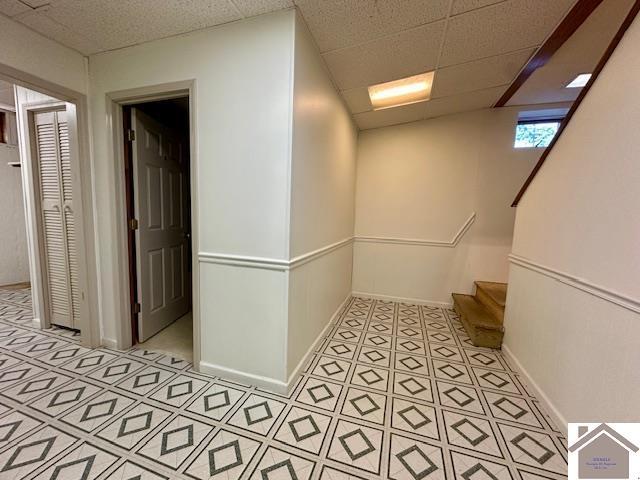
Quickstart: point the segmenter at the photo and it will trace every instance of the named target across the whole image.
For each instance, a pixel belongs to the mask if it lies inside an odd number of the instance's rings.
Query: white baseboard
[[[444,302],[422,299],[406,297],[402,297],[385,295],[376,294],[364,292],[353,291],[351,295],[355,296],[375,299],[382,300],[400,302],[412,304],[425,305],[429,305],[441,307],[446,308],[451,308],[454,304],[451,302]]]
[[[102,337],[100,341],[100,343],[102,346],[116,350],[118,350],[118,344],[117,340],[109,338],[103,337]]]
[[[297,379],[301,374],[305,366],[309,359],[314,353],[320,343],[326,335],[328,330],[335,321],[344,307],[352,297],[352,293],[349,293],[332,315],[327,323],[295,368],[289,377],[287,383],[288,389],[287,394],[293,387]]]
[[[32,329],[33,328],[40,329],[42,328],[40,319],[38,318],[33,318],[31,322]]]
[[[502,343],[502,352],[507,358],[526,379],[527,383],[534,391],[533,392],[557,426],[567,439],[567,422],[563,415],[559,411],[545,393],[538,385],[509,348],[506,344]]]
[[[285,382],[271,378],[242,372],[217,365],[206,362],[201,360],[199,364],[199,372],[212,376],[216,376],[224,379],[258,387],[278,394],[282,394],[287,395],[289,386],[287,382]]]

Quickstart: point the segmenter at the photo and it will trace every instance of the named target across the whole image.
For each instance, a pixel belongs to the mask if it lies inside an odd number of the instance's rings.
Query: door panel
[[[164,204],[162,197],[162,167],[151,165],[145,165],[147,181],[147,198],[146,202],[147,206],[147,210],[148,228],[152,230],[157,230],[162,229],[162,223]]]
[[[73,206],[73,180],[67,119],[65,109],[34,113],[34,140],[37,164],[38,182],[42,220],[43,254],[45,266],[47,299],[49,322],[76,329],[81,313],[81,292],[77,242]]]
[[[184,215],[186,185],[187,177],[184,173],[185,163],[180,153],[184,151],[186,139],[179,133],[161,124],[140,110],[132,108],[132,125],[137,133],[132,148],[133,164],[134,206],[138,219],[139,228],[136,232],[138,299],[140,306],[138,321],[139,341],[144,341],[188,312],[191,308],[189,267],[190,257],[186,255],[190,241]]]
[[[171,271],[172,275],[171,282],[170,299],[174,300],[178,299],[184,295],[185,278],[184,265],[185,261],[184,254],[184,246],[181,244],[171,248],[171,262],[172,266]]]

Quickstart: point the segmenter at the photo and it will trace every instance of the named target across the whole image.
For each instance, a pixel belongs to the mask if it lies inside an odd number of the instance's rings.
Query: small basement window
[[[558,130],[562,119],[548,119],[546,120],[529,120],[519,121],[516,128],[514,148],[544,148],[548,147]]]
[[[523,111],[519,112],[518,117],[518,121],[515,134],[514,145],[515,148],[544,148],[548,147],[555,136],[563,119],[567,115],[569,108],[552,108]]]

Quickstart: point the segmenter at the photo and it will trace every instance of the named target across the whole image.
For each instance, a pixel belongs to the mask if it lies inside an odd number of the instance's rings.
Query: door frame
[[[118,267],[116,272],[120,287],[117,293],[119,318],[116,324],[117,329],[116,348],[125,349],[132,347],[131,288],[129,262],[129,236],[127,218],[125,166],[124,107],[142,103],[188,96],[189,106],[190,130],[189,134],[190,150],[191,233],[192,291],[193,341],[193,368],[198,372],[201,355],[200,332],[200,308],[199,267],[197,254],[199,250],[198,199],[197,181],[198,173],[197,149],[196,101],[195,80],[187,80],[145,87],[110,92],[106,95],[108,135],[112,139],[115,188],[117,201],[115,206],[116,214],[116,235],[118,239],[115,246]]]
[[[72,118],[76,121],[74,131],[78,157],[77,168],[74,174],[80,187],[79,203],[93,207],[94,203],[92,173],[94,169],[90,146],[88,118],[88,104],[86,95],[76,91],[25,72],[0,62],[0,79],[51,97],[67,103],[68,110],[73,110]],[[42,271],[38,261],[40,253],[37,240],[38,236],[35,196],[30,174],[31,161],[30,141],[27,134],[28,120],[20,111],[16,111],[19,136],[19,152],[22,166],[22,182],[27,241],[29,256],[30,282],[37,287],[32,288],[33,320],[32,326],[36,328],[48,328],[42,315],[46,310],[45,300],[41,290],[37,286],[42,282]],[[101,346],[100,328],[97,257],[94,230],[94,208],[85,208],[82,212],[82,230],[78,232],[84,236],[84,266],[87,282],[84,290],[87,316],[81,317],[79,326],[81,330],[80,339],[82,345],[89,348]]]

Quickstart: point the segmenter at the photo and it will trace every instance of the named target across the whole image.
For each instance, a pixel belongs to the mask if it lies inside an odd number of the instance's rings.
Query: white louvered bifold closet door
[[[72,175],[69,136],[66,114],[64,110],[40,112],[34,115],[35,137],[42,215],[42,237],[44,249],[45,280],[49,318],[51,323],[77,329],[80,313],[80,294],[78,257],[73,209]]]

